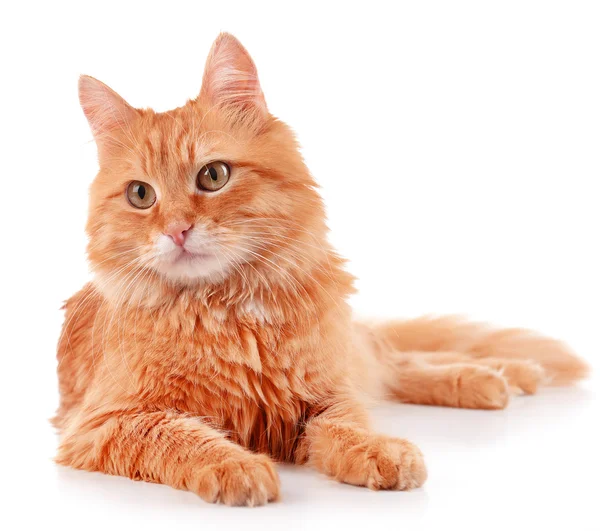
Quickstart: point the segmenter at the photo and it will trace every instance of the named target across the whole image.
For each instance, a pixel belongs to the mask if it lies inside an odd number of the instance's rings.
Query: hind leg
[[[417,353],[397,353],[393,369],[389,373],[388,387],[394,397],[404,402],[455,407],[482,409],[501,409],[507,405],[509,392],[532,394],[548,379],[542,366],[533,361],[501,358],[474,358],[466,354],[449,352]]]
[[[489,368],[466,363],[455,363],[447,365],[431,365],[423,363],[403,365],[395,374],[395,381],[387,386],[393,397],[403,402],[436,406],[459,407],[473,409],[504,409],[508,403],[509,395],[508,382],[499,372]]]
[[[374,335],[387,342],[393,350],[401,352],[429,354],[430,353],[460,353],[466,355],[468,363],[476,363],[486,359],[490,367],[497,367],[500,359],[506,374],[512,373],[518,379],[519,365],[510,365],[507,361],[538,363],[545,371],[543,383],[553,385],[568,385],[585,377],[588,372],[588,365],[577,356],[562,342],[522,329],[497,329],[481,323],[471,322],[455,317],[424,318],[386,323],[373,328]]]
[[[486,366],[460,362],[434,365],[419,359],[412,361],[405,361],[397,366],[389,373],[388,388],[393,397],[403,402],[417,404],[444,406],[475,409],[503,409],[508,404],[509,396],[509,385],[507,380],[499,371]]]
[[[548,378],[544,369],[541,365],[534,361],[523,359],[512,359],[496,357],[484,358],[474,358],[465,354],[437,352],[435,353],[419,353],[415,354],[416,357],[432,365],[445,365],[455,363],[464,363],[486,367],[500,372],[508,382],[511,391],[517,394],[535,394],[540,386],[547,382]]]

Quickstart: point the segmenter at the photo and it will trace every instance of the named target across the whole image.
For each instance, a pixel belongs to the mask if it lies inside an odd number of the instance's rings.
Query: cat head
[[[93,77],[81,76],[79,84],[80,101],[97,144],[100,170],[91,187],[89,217],[87,227],[89,238],[88,255],[94,270],[108,284],[126,278],[132,283],[150,278],[179,287],[216,284],[233,277],[255,280],[276,277],[284,280],[289,268],[298,267],[322,251],[325,223],[324,210],[313,180],[303,162],[294,135],[288,127],[269,113],[252,59],[236,38],[222,33],[214,43],[208,57],[199,95],[182,107],[162,113],[132,107],[114,91]]]

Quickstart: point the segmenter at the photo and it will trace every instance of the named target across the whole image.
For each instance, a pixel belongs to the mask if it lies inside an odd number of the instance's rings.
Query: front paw
[[[405,440],[362,432],[350,431],[346,434],[342,434],[337,430],[336,436],[342,436],[348,444],[334,445],[329,452],[324,452],[323,467],[325,472],[343,482],[359,486],[365,486],[375,490],[407,490],[419,487],[424,483],[427,477],[427,473],[422,454],[416,446]]]
[[[221,503],[232,506],[259,506],[275,500],[279,497],[279,480],[274,464],[266,455],[247,454],[227,459],[220,463],[203,467],[195,471],[189,488],[195,492],[204,500],[211,503]]]
[[[408,490],[422,486],[427,477],[427,473],[422,454],[416,446],[405,440],[381,436],[370,436],[365,442],[350,449],[345,457],[351,463],[355,463],[358,469],[362,469],[359,474],[355,476],[356,484],[364,485],[373,490],[387,489],[392,490]]]

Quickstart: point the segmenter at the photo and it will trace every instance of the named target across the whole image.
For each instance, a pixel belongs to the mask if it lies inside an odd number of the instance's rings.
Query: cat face
[[[310,258],[325,232],[323,207],[313,181],[300,156],[295,139],[288,127],[268,113],[254,64],[246,51],[234,37],[223,33],[215,42],[208,58],[199,96],[182,107],[165,113],[134,109],[107,86],[88,76],[80,78],[80,100],[98,146],[100,171],[92,185],[87,229],[90,239],[88,254],[94,268],[107,279],[128,275],[131,283],[154,276],[174,284],[215,283],[233,275],[272,275]]]

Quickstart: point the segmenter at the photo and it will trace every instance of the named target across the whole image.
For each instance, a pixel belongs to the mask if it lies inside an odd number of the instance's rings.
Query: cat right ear
[[[104,137],[110,138],[113,130],[125,130],[129,128],[131,123],[138,115],[138,111],[132,107],[120,96],[106,85],[93,77],[82,75],[79,79],[79,98],[81,106],[97,142],[101,142]]]

